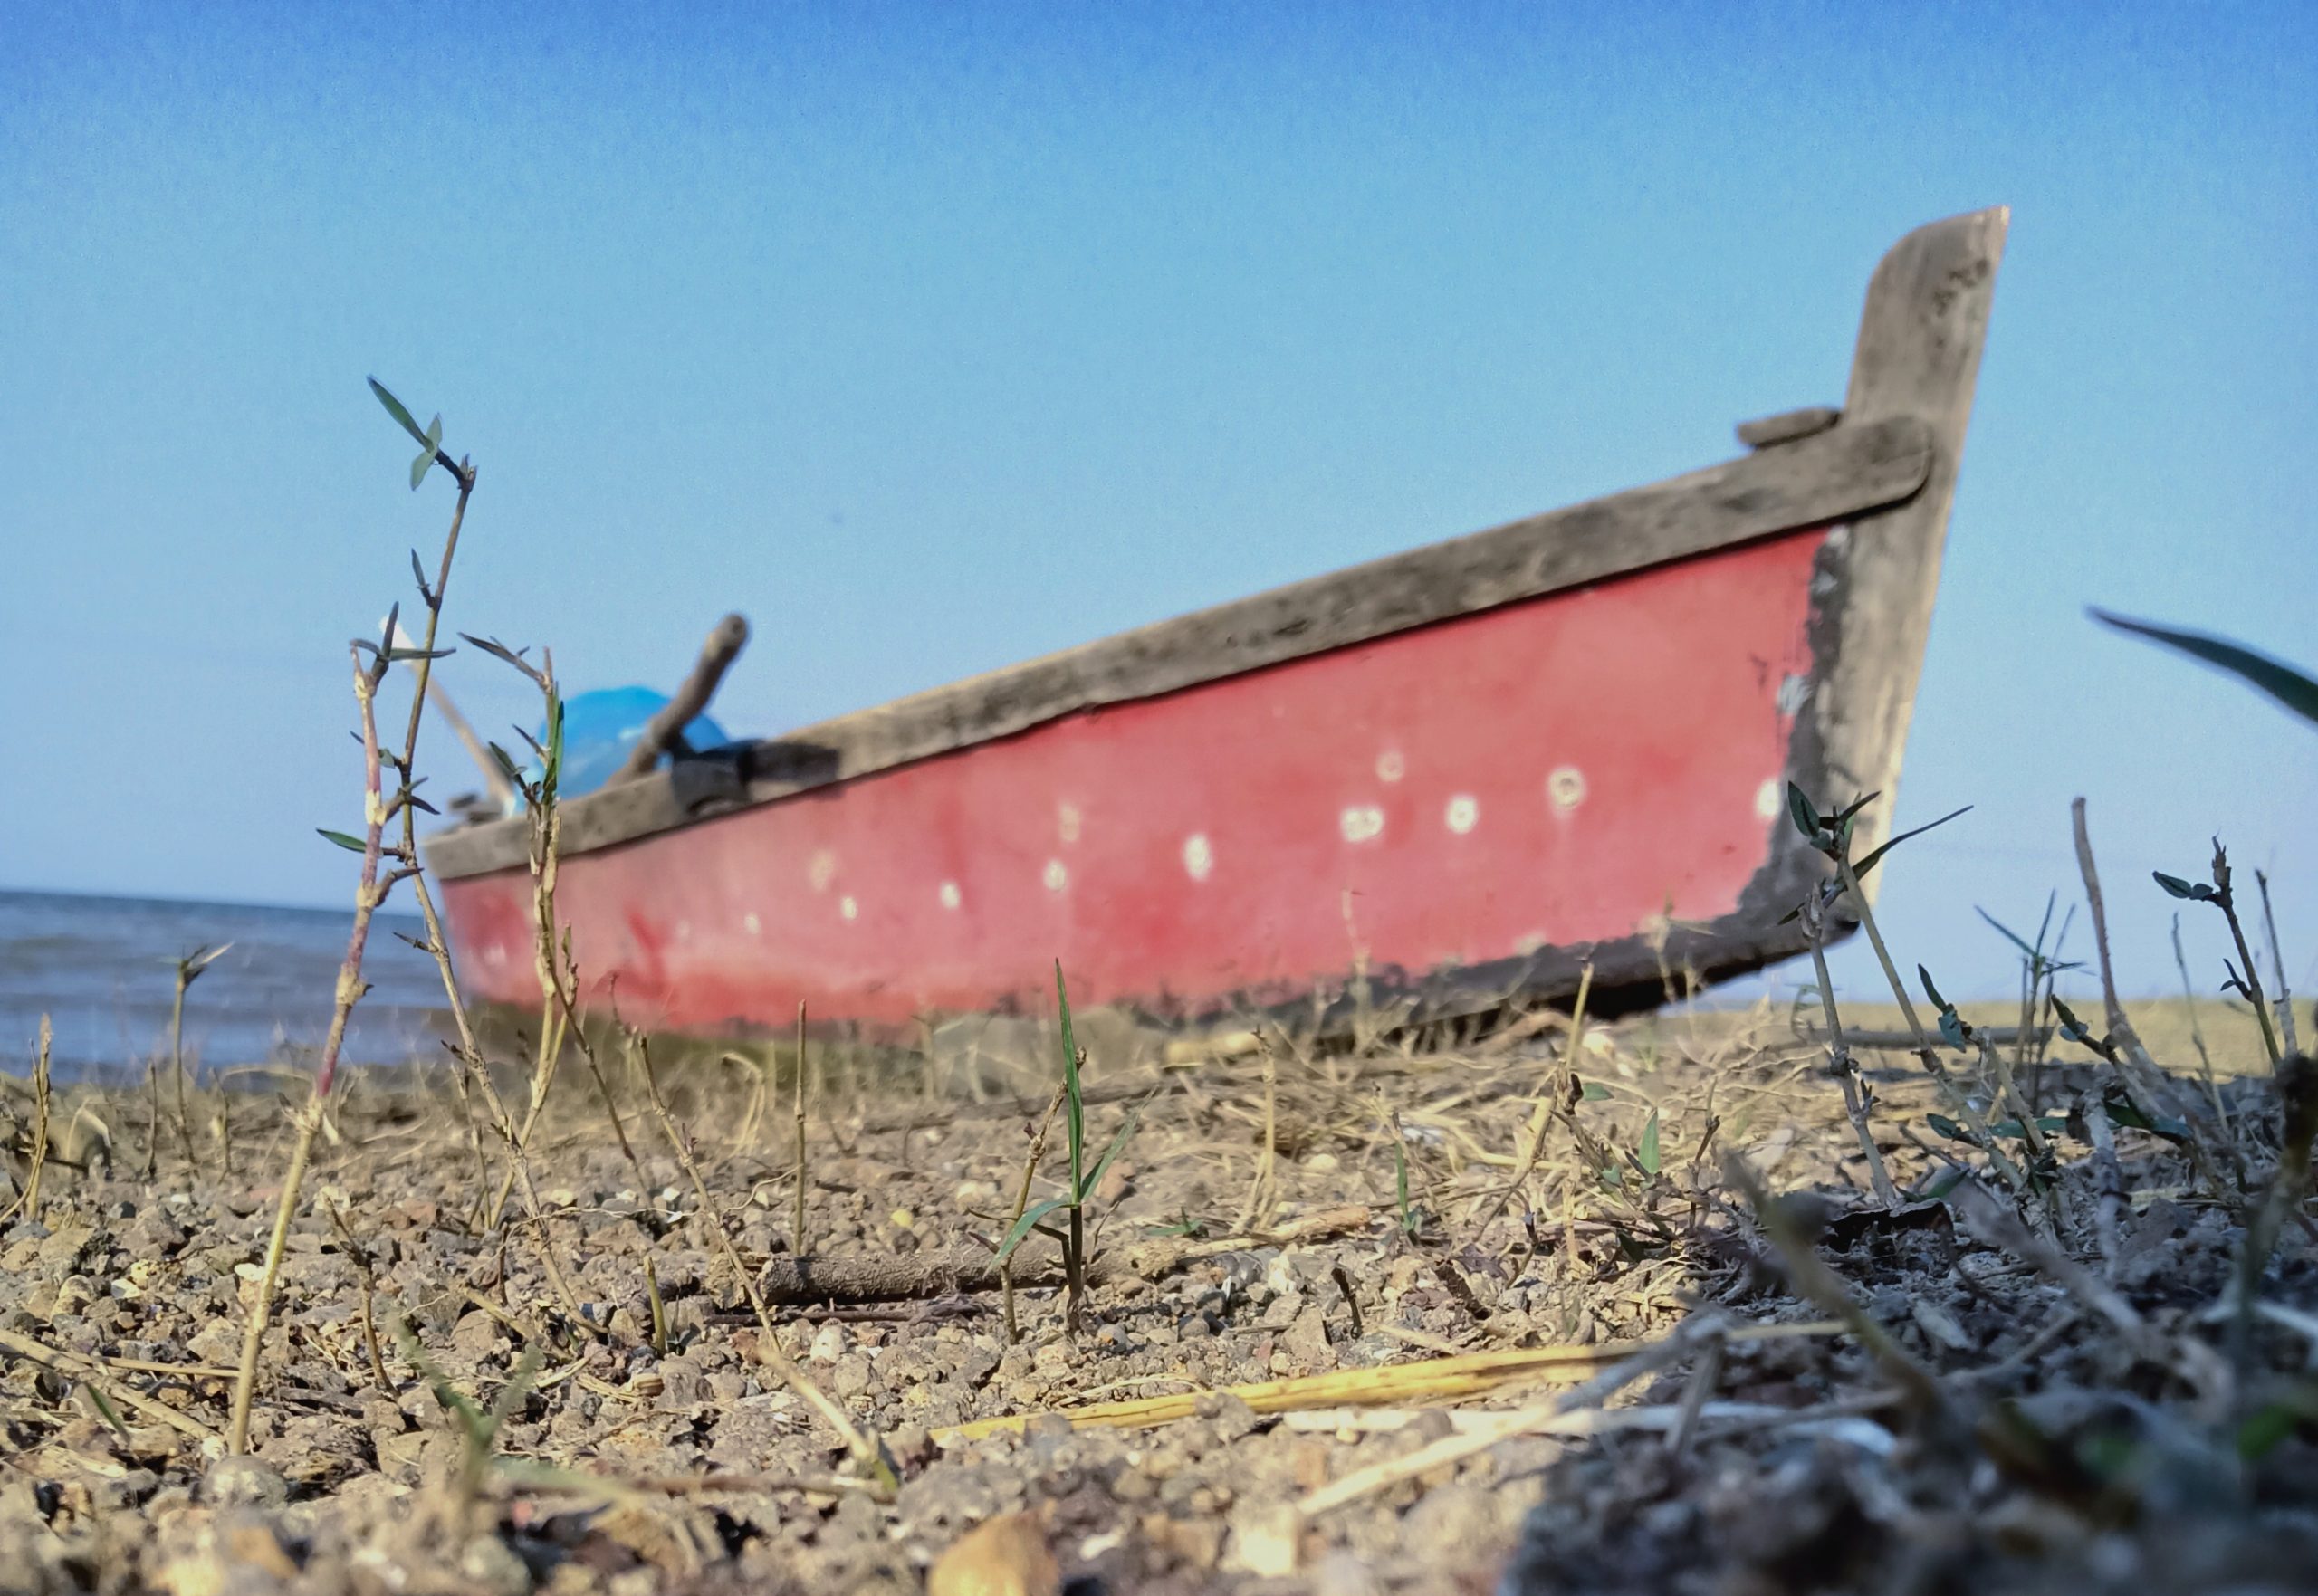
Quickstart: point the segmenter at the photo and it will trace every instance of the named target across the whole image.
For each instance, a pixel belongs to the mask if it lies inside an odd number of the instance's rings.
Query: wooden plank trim
[[[1792,410],[1740,423],[1735,430],[1739,442],[1749,448],[1758,450],[1790,443],[1830,430],[1841,422],[1842,411],[1832,406],[1813,406]]]
[[[1847,426],[1679,477],[1366,563],[1110,637],[706,758],[681,760],[664,771],[570,801],[562,811],[562,851],[568,855],[630,841],[731,808],[761,803],[1026,731],[1071,712],[1147,698],[1800,528],[1834,521],[1907,500],[1931,476],[1934,448],[1928,427],[1902,415]],[[449,880],[523,865],[527,856],[525,823],[516,818],[439,834],[426,846],[428,865]]]

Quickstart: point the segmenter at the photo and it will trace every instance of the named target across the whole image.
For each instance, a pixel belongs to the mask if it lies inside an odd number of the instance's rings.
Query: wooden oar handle
[[[680,741],[684,728],[706,710],[723,675],[750,638],[750,627],[744,617],[736,613],[725,616],[710,633],[696,664],[671,699],[650,721],[613,781],[625,781],[650,773],[662,756]]]

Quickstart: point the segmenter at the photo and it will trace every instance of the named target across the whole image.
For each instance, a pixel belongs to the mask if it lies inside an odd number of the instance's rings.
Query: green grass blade
[[[1055,966],[1067,1100],[1067,1124],[1071,1190],[1076,1193],[1083,1190],[1083,1096],[1072,1018],[1061,963],[1058,958]]]
[[[1891,838],[1853,866],[1854,876],[1863,880],[1882,857],[1902,843],[1947,823],[1969,811],[1973,806],[1967,805],[1932,821]]]
[[[1122,1151],[1136,1127],[1138,1111],[1131,1109],[1120,1128],[1078,1193],[1078,1199],[1083,1203],[1100,1184],[1111,1165]]]
[[[1647,1174],[1655,1177],[1661,1172],[1660,1116],[1653,1110],[1645,1124],[1637,1152],[1637,1161]]]
[[[1003,1263],[1039,1223],[1054,1211],[1071,1206],[1066,1198],[1055,1198],[1043,1200],[1027,1209],[1009,1231],[994,1256],[993,1263]]]
[[[2088,610],[2093,618],[2112,628],[2150,639],[2232,674],[2278,702],[2304,721],[2318,725],[2318,682],[2295,668],[2225,639],[2132,619],[2093,607]]]

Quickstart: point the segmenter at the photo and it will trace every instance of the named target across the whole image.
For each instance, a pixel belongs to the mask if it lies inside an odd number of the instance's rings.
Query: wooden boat
[[[1880,790],[1857,835],[1863,853],[1886,834],[2007,216],[2000,207],[1929,225],[1895,245],[1872,277],[1844,405],[1742,425],[1747,454],[1704,470],[1267,592],[777,737],[687,759],[564,806],[559,898],[590,1004],[616,996],[628,1022],[701,1033],[780,1031],[807,1000],[816,1019],[895,1039],[943,1015],[1048,1012],[1058,957],[1079,999],[1178,1026],[1367,1002],[1436,1018],[1572,993],[1585,965],[1604,1000],[1657,992],[1667,970],[1725,979],[1802,951],[1799,925],[1782,922],[1823,870],[1785,817],[1789,780],[1826,805]],[[431,839],[463,984],[481,1000],[536,1004],[524,822],[475,824]]]

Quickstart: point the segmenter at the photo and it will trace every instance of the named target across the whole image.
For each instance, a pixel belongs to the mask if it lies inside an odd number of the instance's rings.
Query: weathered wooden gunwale
[[[560,822],[564,853],[573,855],[636,840],[689,822],[1011,735],[1077,712],[1151,697],[1815,524],[1837,521],[1907,500],[1930,478],[1935,451],[1930,429],[1911,416],[1838,426],[1686,475],[1486,530],[1186,615],[656,772],[566,803]],[[525,864],[526,827],[519,818],[470,827],[434,837],[426,848],[430,868],[448,880]]]

